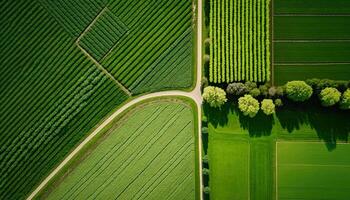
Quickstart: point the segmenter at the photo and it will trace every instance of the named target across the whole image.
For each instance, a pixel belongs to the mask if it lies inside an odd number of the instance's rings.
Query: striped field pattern
[[[211,40],[209,74],[210,82],[219,83],[238,81],[248,81],[264,82],[270,80],[270,0],[210,0],[210,36]]]
[[[196,199],[196,175],[197,171],[195,163],[195,144],[194,117],[192,108],[184,102],[178,102],[163,100],[154,101],[142,104],[128,112],[120,120],[116,120],[108,127],[101,131],[104,135],[94,150],[83,160],[77,165],[73,163],[68,171],[66,178],[59,180],[53,191],[49,194],[47,199],[162,199]]]
[[[20,3],[16,1],[1,1],[0,10],[1,17],[0,22],[1,31],[0,38],[0,83],[0,137],[0,199],[22,199],[52,170],[65,156],[101,119],[129,97],[110,79],[100,71],[82,52],[74,43],[70,36],[41,5],[34,1],[24,1]]]
[[[101,58],[109,52],[118,41],[128,30],[128,28],[112,13],[108,9],[104,9],[101,13],[95,22],[93,22],[92,26],[88,28],[86,32],[82,34],[82,37],[78,39],[79,45],[85,49],[89,53],[97,60],[101,60]]]
[[[128,34],[124,34],[117,46],[100,62],[114,77],[134,93],[149,91],[188,87],[192,84],[193,80],[193,50],[192,42],[193,38],[192,11],[192,0],[177,0],[173,1],[163,0],[153,1],[149,0],[141,1],[119,0],[121,1],[113,1],[108,7],[129,29]]]
[[[192,1],[188,0],[165,1],[108,0],[38,0],[30,1],[20,0],[12,1],[0,0],[0,168],[0,199],[24,199],[81,140],[110,113],[128,99],[133,94],[170,89],[189,88],[193,81],[193,43]]]

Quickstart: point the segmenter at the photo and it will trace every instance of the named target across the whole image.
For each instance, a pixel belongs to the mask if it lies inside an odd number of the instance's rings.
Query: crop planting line
[[[287,16],[296,17],[329,17],[327,16],[336,17],[350,17],[350,14],[300,14],[294,13],[290,13],[288,14],[274,14],[274,16],[279,17],[279,16],[284,17],[284,16],[289,17]]]
[[[82,36],[85,35],[85,34],[93,25],[97,20],[108,8],[106,7],[104,8],[100,11],[100,12],[88,26],[79,36],[76,41],[77,45],[79,43]]]
[[[273,40],[273,42],[280,43],[285,43],[283,42],[288,43],[319,43],[336,42],[350,42],[350,39],[333,39],[335,40],[329,39],[323,39],[325,40],[320,39],[312,40],[313,39],[309,40],[301,40],[295,39],[297,40]]]
[[[175,96],[181,96],[186,97],[191,99],[195,102],[197,106],[198,118],[198,128],[197,126],[198,131],[197,135],[198,139],[198,156],[199,186],[199,199],[203,200],[203,195],[202,191],[203,187],[202,182],[202,160],[201,162],[202,154],[201,127],[201,108],[202,100],[200,86],[202,75],[202,62],[201,58],[202,42],[202,0],[197,0],[197,13],[198,11],[197,20],[197,45],[196,54],[197,52],[196,61],[196,79],[195,87],[192,91],[188,92],[180,91],[177,90],[152,93],[141,96],[133,99],[121,107],[115,112],[113,113],[104,121],[97,127],[58,165],[40,184],[28,197],[27,200],[33,199],[55,176],[62,168],[66,166],[69,161],[85,146],[105,127],[114,119],[121,114],[130,107],[142,101],[153,98],[158,97]],[[116,79],[94,59],[82,48],[78,45],[77,45],[93,62],[97,63],[97,66],[110,77],[119,85],[121,85]],[[126,94],[131,94],[127,89],[128,93]],[[125,89],[125,86],[120,88]]]
[[[311,63],[305,62],[307,63],[275,63],[275,65],[288,66],[290,65],[295,66],[302,66],[306,65],[317,66],[323,65],[321,66],[336,65],[350,65],[350,62],[333,62],[317,63]]]
[[[114,82],[129,96],[131,96],[132,95],[130,91],[123,85],[117,80],[116,80],[114,76],[109,73],[101,64],[97,61],[83,48],[76,42],[76,44],[87,57],[94,62],[95,65],[105,74]]]

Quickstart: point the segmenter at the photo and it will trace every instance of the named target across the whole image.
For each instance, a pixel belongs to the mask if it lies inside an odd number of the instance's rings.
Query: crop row
[[[260,82],[268,81],[270,78],[270,49],[269,34],[270,0],[242,0],[232,1],[226,0],[222,1],[214,0],[210,0],[210,25],[209,32],[212,43],[210,50],[209,77],[210,81],[216,83],[248,80]]]
[[[126,32],[128,30],[126,26],[112,13],[107,9],[99,16],[99,17],[96,21],[82,37],[80,41],[80,45],[90,53],[96,60],[100,60],[117,42]]]
[[[45,0],[41,0],[40,2],[50,13],[59,23],[71,36],[77,38],[87,27],[93,20],[102,10],[107,4],[102,0],[74,0],[76,1],[64,0],[53,1]]]
[[[82,162],[76,169],[76,173],[64,180],[60,186],[48,197],[63,199],[81,198],[88,199],[94,199],[104,197],[122,199],[126,199],[137,198],[146,199],[154,195],[169,195],[169,188],[179,188],[185,190],[182,184],[176,185],[179,178],[181,183],[185,182],[194,196],[194,158],[193,150],[194,146],[193,129],[194,128],[188,108],[183,105],[169,104],[158,104],[149,105],[142,109],[127,117],[126,121],[115,129],[109,130],[109,140],[104,140],[89,157]],[[142,120],[144,123],[137,123]],[[178,194],[180,197],[185,194]]]
[[[167,54],[177,56],[171,48],[176,41],[184,35],[191,27],[192,16],[191,1],[167,1],[163,0],[156,3],[153,7],[137,3],[132,13],[121,13],[117,15],[129,28],[129,34],[118,42],[118,47],[113,49],[110,54],[105,57],[102,61],[102,65],[106,67],[117,80],[127,87],[131,87],[140,77],[145,75],[158,59],[160,57],[168,56]],[[141,18],[134,16],[134,12],[139,12],[144,13]],[[157,76],[157,71],[154,70],[146,76]],[[169,67],[166,62],[158,68]],[[192,58],[192,52],[188,52],[187,56]],[[192,39],[192,33],[185,36]],[[122,3],[117,5],[121,8],[124,8]],[[179,76],[176,82],[182,82]],[[190,64],[187,68],[193,68]],[[129,3],[134,5],[132,1]],[[145,10],[140,9],[145,7]]]
[[[83,53],[77,48],[61,26],[41,7],[36,3],[27,2],[23,4],[7,2],[9,14],[5,13],[6,9],[1,11],[9,16],[5,20],[15,25],[10,29],[6,29],[0,37],[5,51],[1,58],[1,66],[0,73],[2,78],[0,124],[1,135],[0,146],[0,199],[23,199],[43,177],[47,175],[86,134],[108,113],[127,98],[126,94],[96,68],[91,61],[87,60]]]

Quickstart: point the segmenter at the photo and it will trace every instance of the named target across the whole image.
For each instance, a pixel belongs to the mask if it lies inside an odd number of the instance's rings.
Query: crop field
[[[213,134],[214,135],[210,135],[210,141],[209,145],[208,154],[210,157],[210,163],[211,177],[210,181],[211,191],[210,195],[211,199],[215,200],[226,199],[249,199],[249,151],[250,147],[248,142],[243,140],[239,141],[234,140],[228,137],[217,137]]]
[[[62,178],[57,179],[57,183],[52,184],[53,189],[51,193],[47,192],[40,198],[51,199],[198,199],[198,163],[195,115],[192,106],[183,100],[173,99],[154,100],[137,105],[129,110],[120,118],[115,120],[107,127],[100,132],[101,136],[95,143],[90,145],[95,147],[82,154],[70,167]]]
[[[211,41],[209,73],[209,78],[210,82],[219,83],[246,80],[261,82],[270,81],[270,0],[242,0],[234,1],[224,0],[226,1],[210,0],[210,27],[209,29]]]
[[[349,1],[343,0],[328,1],[324,0],[312,0],[300,1],[292,0],[288,1],[282,0],[274,0],[273,21],[274,71],[274,82],[277,84],[282,84],[290,80],[303,80],[309,78],[325,78],[339,80],[349,79],[350,75],[350,61],[349,57],[350,49],[350,5]]]
[[[80,0],[76,1],[62,0],[54,1],[40,0],[38,1],[0,1],[0,114],[0,199],[24,199],[81,140],[108,115],[135,94],[166,89],[178,89],[191,87],[193,80],[193,30],[195,26],[192,17],[192,1],[132,1]]]
[[[336,149],[333,151],[328,151],[324,144],[315,142],[310,143],[300,142],[277,142],[277,181],[278,185],[277,196],[278,200],[291,199],[329,199],[346,200],[349,198],[350,182],[350,159],[348,155],[350,150],[350,144],[338,144]]]
[[[80,47],[81,47],[100,63],[111,75],[134,94],[169,89],[189,88],[193,82],[194,49],[192,44],[194,40],[194,24],[191,0],[179,1],[181,0],[171,1],[162,0],[158,1],[115,0],[108,2],[105,0],[91,1],[93,0],[80,0],[79,2],[66,0],[52,1],[42,0],[43,6],[47,8],[58,23],[63,24],[63,26]],[[82,6],[76,6],[77,3]]]
[[[108,7],[129,30],[127,34],[123,34],[113,49],[101,60],[101,64],[119,81],[134,93],[139,93],[163,89],[182,88],[191,87],[194,78],[193,75],[193,35],[194,29],[192,9],[192,0],[183,0],[169,1],[165,0],[155,1],[131,1],[123,0],[111,2]]]

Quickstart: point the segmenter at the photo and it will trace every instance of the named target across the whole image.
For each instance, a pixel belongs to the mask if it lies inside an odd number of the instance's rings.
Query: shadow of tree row
[[[309,101],[304,103],[296,103],[288,101],[284,101],[285,105],[277,111],[275,116],[267,116],[260,111],[253,119],[243,115],[238,109],[238,105],[232,100],[224,105],[220,110],[211,108],[204,104],[204,111],[208,117],[209,122],[216,127],[219,125],[223,126],[227,125],[229,113],[232,113],[239,118],[240,127],[245,130],[248,130],[250,137],[258,137],[271,135],[272,129],[275,124],[275,120],[279,121],[283,129],[287,130],[291,135],[293,131],[298,130],[303,126],[308,125],[313,129],[319,138],[325,141],[328,150],[332,150],[336,148],[336,144],[337,140],[346,141],[348,140],[348,136],[350,132],[350,112],[348,111],[341,110],[335,107],[327,108],[321,107],[317,99],[318,98],[313,98]]]

